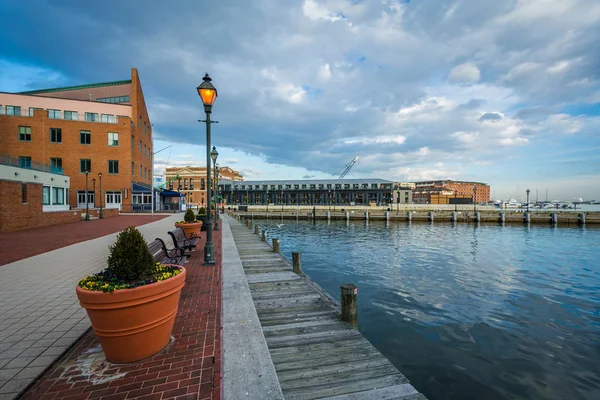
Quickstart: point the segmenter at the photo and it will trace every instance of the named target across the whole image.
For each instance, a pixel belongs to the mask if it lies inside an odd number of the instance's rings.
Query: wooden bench
[[[183,250],[184,252],[188,252],[195,248],[200,239],[197,237],[187,238],[182,228],[176,228],[175,230],[167,232],[172,238],[175,248]]]
[[[171,264],[183,266],[187,258],[185,255],[183,250],[176,248],[172,249],[168,249],[164,241],[159,238],[157,238],[147,246],[153,257],[154,262],[159,262],[163,264]]]

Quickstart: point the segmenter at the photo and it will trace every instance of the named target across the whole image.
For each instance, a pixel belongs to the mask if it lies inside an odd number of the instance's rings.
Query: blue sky
[[[295,0],[138,2],[29,1],[27,7],[15,0],[0,2],[0,91],[14,91],[126,79],[132,66],[139,70],[155,134],[155,149],[173,146],[157,155],[157,167],[205,164],[205,138],[201,103],[194,89],[208,71],[220,93],[213,111],[213,144],[219,148],[221,163],[240,170],[248,179],[330,178],[357,155],[359,160],[348,177],[376,177],[399,181],[430,179],[476,180],[489,183],[496,198],[523,197],[525,189],[548,191],[551,199],[600,198],[600,51],[600,3],[594,0],[420,1]]]

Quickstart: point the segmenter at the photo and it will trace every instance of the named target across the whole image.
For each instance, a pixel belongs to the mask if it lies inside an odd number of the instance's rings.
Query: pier
[[[302,272],[298,255],[294,256],[294,266],[277,251],[278,241],[273,249],[254,229],[230,217],[224,217],[223,231],[224,239],[224,294],[229,293],[227,276],[235,276],[231,283],[240,293],[236,302],[224,295],[224,334],[225,354],[224,358],[225,398],[235,398],[236,393],[245,392],[245,398],[252,398],[252,390],[269,392],[265,398],[306,399],[426,399],[409,382],[406,377],[348,322],[342,321],[339,303]],[[241,354],[231,350],[234,354],[227,356],[228,343],[234,344],[246,332],[251,332],[239,346]],[[241,370],[253,384],[228,382],[228,375],[238,375]],[[258,321],[253,321],[252,315],[240,321],[241,312],[236,314],[236,306],[255,311]],[[245,298],[244,289],[248,288],[252,304],[238,304]],[[237,262],[243,269],[243,277],[238,275]],[[245,365],[258,369],[253,372],[243,369]],[[228,325],[236,325],[236,330],[227,330]],[[229,240],[234,242],[232,248],[227,248]]]

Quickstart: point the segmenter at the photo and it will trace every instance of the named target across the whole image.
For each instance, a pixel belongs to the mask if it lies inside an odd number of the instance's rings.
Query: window
[[[19,156],[19,165],[22,169],[23,168],[31,169],[31,157],[29,156]]]
[[[147,170],[145,166],[144,169],[144,179],[147,179]]]
[[[78,112],[76,111],[64,111],[64,119],[67,120],[78,120]]]
[[[22,203],[25,204],[27,203],[27,185],[25,184],[23,184],[21,185]]]
[[[80,144],[87,144],[87,145],[91,144],[91,133],[92,132],[83,130],[81,131],[80,132]]]
[[[80,159],[80,173],[91,172],[91,160],[89,159]]]
[[[141,154],[142,150],[142,142],[140,139],[139,144],[139,151]]]
[[[6,115],[22,116],[21,115],[21,107],[19,106],[13,106],[7,105],[6,108]]]
[[[42,189],[42,195],[43,205],[50,205],[50,187],[48,186],[43,186]]]
[[[108,163],[108,173],[111,174],[118,174],[118,160],[109,160]]]
[[[193,190],[194,189],[193,182],[193,178],[190,178],[189,182],[189,186],[190,190]]]
[[[141,130],[142,124],[142,118],[140,115],[139,120],[139,124],[138,126]]]
[[[105,114],[101,114],[101,122],[108,123],[115,123],[115,116],[113,115]]]
[[[131,164],[131,173],[133,177],[135,170],[135,165],[133,161]]]
[[[171,181],[169,181],[169,190],[173,190],[173,182]]]
[[[62,143],[62,130],[59,128],[50,128],[50,142],[55,143]]]
[[[205,190],[205,180],[203,177],[201,180],[201,190]]]
[[[34,116],[34,111],[37,110],[44,110],[41,108],[30,107],[29,110],[29,116],[32,117]]]
[[[90,113],[86,112],[85,115],[85,121],[90,122],[97,122],[98,120],[98,114],[96,113]]]
[[[22,141],[31,141],[31,127],[27,126],[19,126],[18,130],[19,134],[19,140]]]
[[[53,187],[52,190],[52,204],[55,205],[64,205],[65,203],[64,188],[59,188]]]
[[[111,146],[118,146],[118,133],[114,132],[108,132],[108,145]]]
[[[187,190],[188,188],[188,179],[186,178],[184,178],[184,190]]]
[[[56,173],[57,172],[63,172],[62,163],[62,158],[50,158],[50,172]]]
[[[143,169],[142,165],[139,166],[140,174],[139,172],[140,178],[142,178],[142,175]]]
[[[131,148],[134,149],[135,149],[135,137],[133,134],[131,137]]]
[[[60,119],[61,117],[61,112],[62,111],[58,110],[49,109],[48,112],[48,117],[52,119]]]
[[[114,97],[102,98],[97,98],[96,100],[97,102],[110,103],[118,103],[129,102],[130,100],[130,96],[118,96]]]

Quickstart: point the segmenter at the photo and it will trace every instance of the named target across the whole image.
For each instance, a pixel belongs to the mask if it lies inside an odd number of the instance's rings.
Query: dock
[[[230,217],[225,217],[223,229],[231,231],[266,345],[283,396],[286,400],[307,399],[334,399],[338,400],[365,399],[389,400],[394,399],[415,400],[427,399],[412,386],[404,375],[349,323],[341,320],[339,304],[306,275],[294,273],[292,266],[286,258],[276,252],[247,226]],[[250,340],[248,353],[260,351],[260,343],[256,344]],[[263,387],[269,387],[270,398],[278,398],[268,381]],[[251,358],[252,354],[243,353],[243,357]],[[225,359],[226,371],[228,358],[226,352]]]

